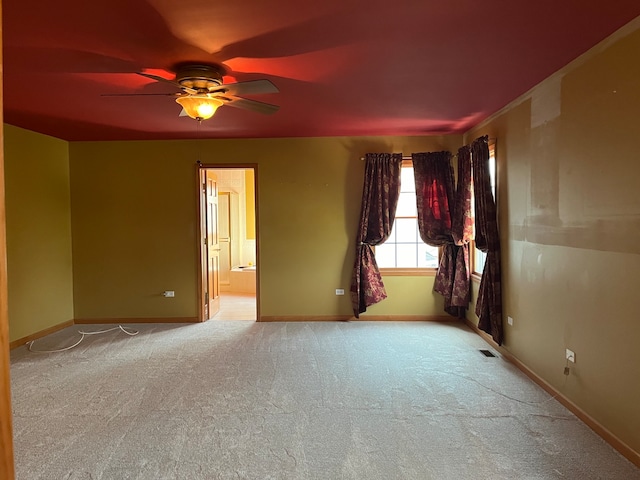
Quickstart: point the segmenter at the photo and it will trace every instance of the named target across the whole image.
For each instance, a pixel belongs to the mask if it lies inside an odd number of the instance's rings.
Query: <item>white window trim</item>
[[[379,267],[380,275],[391,276],[435,276],[438,267]],[[413,163],[411,159],[403,159],[402,164],[402,168],[413,168]],[[442,248],[438,248],[438,264],[442,253]],[[416,217],[409,217],[397,216],[395,218],[418,218]],[[394,228],[395,226],[395,219],[394,220]],[[375,252],[375,246],[374,248],[374,254]]]

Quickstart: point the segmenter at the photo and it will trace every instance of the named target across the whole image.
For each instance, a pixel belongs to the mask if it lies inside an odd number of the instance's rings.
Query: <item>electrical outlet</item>
[[[566,349],[566,359],[571,362],[575,363],[576,361],[575,354],[572,350],[568,349]]]
[[[336,289],[335,292],[336,295],[339,296],[344,295],[345,293],[344,289]]]
[[[170,298],[175,297],[175,291],[164,291],[163,294],[164,297]]]
[[[510,316],[508,316],[508,325],[513,326],[513,322],[514,322],[512,317]]]

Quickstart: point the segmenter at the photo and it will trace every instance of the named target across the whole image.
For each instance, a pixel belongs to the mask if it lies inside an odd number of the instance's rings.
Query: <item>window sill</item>
[[[438,269],[432,268],[379,268],[380,272],[382,276],[435,276]]]

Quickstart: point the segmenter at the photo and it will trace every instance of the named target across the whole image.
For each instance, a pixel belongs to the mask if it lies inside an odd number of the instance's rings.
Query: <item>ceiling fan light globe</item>
[[[182,106],[186,114],[190,117],[197,120],[205,120],[211,118],[214,114],[218,107],[220,107],[223,103],[221,100],[203,95],[190,95],[176,98],[176,102]]]
[[[209,103],[202,103],[197,107],[197,111],[198,117],[205,119],[210,118],[215,112],[218,106],[214,106]]]

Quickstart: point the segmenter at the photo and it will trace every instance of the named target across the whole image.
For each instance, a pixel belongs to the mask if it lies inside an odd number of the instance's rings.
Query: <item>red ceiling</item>
[[[640,1],[537,0],[529,2],[509,0],[325,0],[321,2],[298,0],[236,0],[229,2],[199,0],[3,0],[4,122],[68,140],[282,137],[443,134],[464,132],[640,14]],[[181,109],[170,96],[140,96],[106,97],[101,94],[128,93],[168,93],[174,91],[170,85],[157,83],[135,74],[141,70],[168,75],[176,64],[188,61],[224,64],[228,72],[225,82],[269,78],[281,92],[251,98],[282,106],[273,116],[223,106],[213,118],[200,124],[187,117],[177,117]]]

